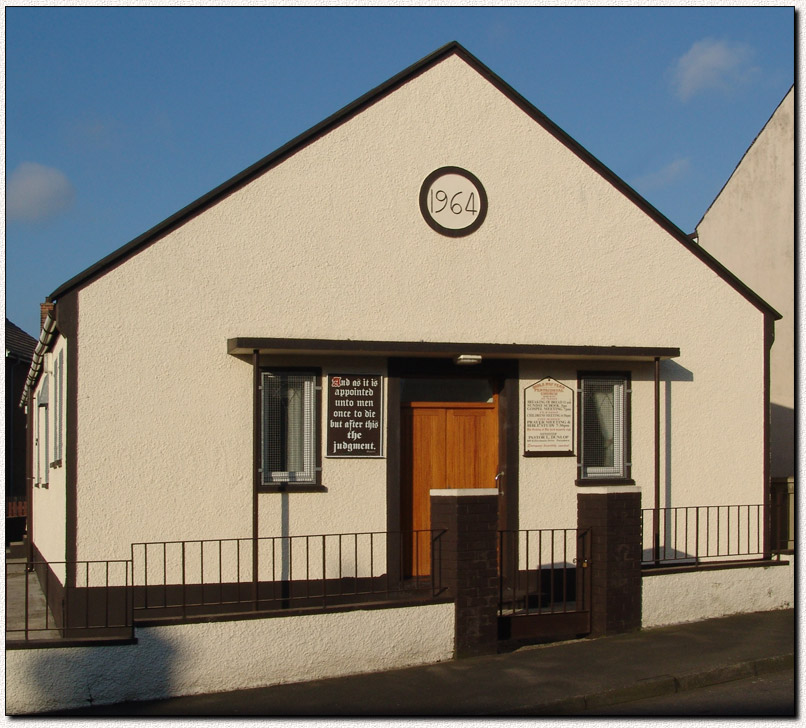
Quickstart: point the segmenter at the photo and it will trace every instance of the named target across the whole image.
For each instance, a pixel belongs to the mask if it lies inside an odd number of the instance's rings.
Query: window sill
[[[258,486],[258,493],[321,493],[328,492],[327,487],[319,484],[306,484],[292,483],[284,484],[265,484]]]
[[[590,478],[586,479],[577,479],[574,484],[582,487],[589,486],[625,485],[636,485],[635,481],[630,478]]]

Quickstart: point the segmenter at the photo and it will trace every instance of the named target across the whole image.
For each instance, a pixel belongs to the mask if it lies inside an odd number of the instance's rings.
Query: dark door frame
[[[458,366],[449,358],[427,357],[393,357],[388,359],[387,420],[387,530],[391,533],[401,530],[401,422],[400,379],[410,377],[492,378],[499,383],[499,463],[503,463],[505,475],[499,487],[504,491],[499,500],[499,529],[518,529],[519,483],[518,479],[519,457],[519,369],[517,359],[486,359],[474,366]],[[398,573],[401,555],[397,549],[389,549],[389,575]]]

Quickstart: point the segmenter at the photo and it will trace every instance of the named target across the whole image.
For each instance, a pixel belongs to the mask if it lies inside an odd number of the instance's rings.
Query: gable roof
[[[33,356],[37,341],[7,318],[5,320],[5,340],[6,356],[10,355],[16,358],[30,362]]]
[[[169,232],[284,161],[298,151],[352,118],[451,55],[456,55],[487,80],[510,100],[605,179],[743,296],[764,313],[780,319],[781,315],[712,256],[691,240],[691,238],[503,80],[457,42],[453,41],[417,62],[268,155],[69,280],[48,296],[47,301],[56,301],[62,296],[93,281]]]

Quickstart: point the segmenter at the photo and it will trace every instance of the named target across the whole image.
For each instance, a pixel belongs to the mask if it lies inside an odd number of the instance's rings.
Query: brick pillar
[[[430,491],[431,529],[445,530],[441,537],[442,583],[449,591],[455,602],[455,653],[458,658],[497,652],[497,616],[498,594],[497,559],[498,493],[497,489],[445,489]]]
[[[640,492],[589,493],[579,491],[578,496],[578,528],[592,528],[591,557],[590,562],[591,576],[591,635],[598,636],[641,629],[642,591],[641,560],[641,501]]]

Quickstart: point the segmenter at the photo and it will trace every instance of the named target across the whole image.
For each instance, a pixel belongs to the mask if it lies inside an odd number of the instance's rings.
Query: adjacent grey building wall
[[[771,356],[771,474],[774,479],[794,475],[795,428],[794,407],[794,339],[795,317],[794,283],[794,91],[793,86],[749,149],[697,228],[698,242],[783,315],[783,319],[775,323],[775,340]]]

